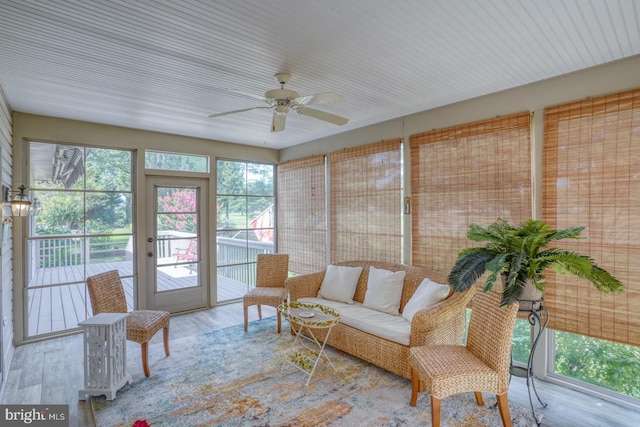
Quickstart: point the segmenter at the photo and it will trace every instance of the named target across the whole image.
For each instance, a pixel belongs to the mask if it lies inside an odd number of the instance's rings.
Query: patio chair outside
[[[175,253],[173,255],[176,259],[175,268],[179,262],[190,262],[192,263],[198,261],[198,243],[197,239],[191,239],[187,248],[177,248]],[[191,274],[191,268],[189,274]]]

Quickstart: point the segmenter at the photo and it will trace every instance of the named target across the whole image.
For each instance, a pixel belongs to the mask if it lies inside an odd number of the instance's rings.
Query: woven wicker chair
[[[450,345],[420,346],[410,349],[410,362],[412,374],[412,386],[411,407],[416,405],[418,392],[426,386],[431,395],[432,426],[440,427],[440,401],[445,397],[464,392],[474,392],[478,405],[483,405],[482,391],[495,393],[503,425],[507,427],[512,426],[508,403],[509,374],[512,338],[518,306],[514,304],[504,309],[499,307],[500,294],[492,292],[479,292],[474,296],[466,346]]]
[[[127,339],[141,344],[142,352],[142,363],[145,376],[150,376],[148,364],[148,343],[159,330],[163,328],[163,337],[165,354],[169,357],[169,332],[170,314],[165,311],[143,310],[130,311],[126,321]],[[124,291],[118,271],[114,270],[92,276],[87,278],[87,283],[94,315],[105,312],[112,313],[127,313],[127,305]]]
[[[248,292],[243,298],[244,322],[244,330],[247,331],[248,325],[248,306],[257,305],[258,315],[262,320],[261,305],[265,305],[272,306],[276,308],[286,300],[287,295],[287,291],[285,287],[285,281],[288,276],[288,268],[289,256],[286,254],[258,254],[257,261],[256,287]],[[277,332],[281,333],[281,314],[277,310]]]

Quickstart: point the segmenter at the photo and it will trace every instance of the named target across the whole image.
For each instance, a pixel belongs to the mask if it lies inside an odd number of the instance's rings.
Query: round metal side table
[[[289,362],[309,376],[305,385],[308,386],[320,360],[325,360],[336,370],[325,351],[325,346],[331,330],[340,320],[340,314],[328,307],[318,304],[304,303],[294,301],[280,305],[278,309],[284,318],[289,321],[295,334],[295,338],[292,344],[289,356]],[[321,340],[316,337],[313,330],[327,329],[325,337]],[[302,351],[295,350],[298,346],[302,346]],[[309,346],[305,341],[312,342]]]

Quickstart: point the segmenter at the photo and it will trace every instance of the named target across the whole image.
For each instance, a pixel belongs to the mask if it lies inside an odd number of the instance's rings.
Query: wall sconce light
[[[28,216],[30,210],[31,204],[27,194],[24,193],[27,188],[22,184],[19,188],[18,186],[19,191],[11,191],[8,186],[3,186],[4,194],[4,200],[5,206],[10,206],[11,212],[11,217],[21,217]],[[11,193],[16,193],[12,198]]]

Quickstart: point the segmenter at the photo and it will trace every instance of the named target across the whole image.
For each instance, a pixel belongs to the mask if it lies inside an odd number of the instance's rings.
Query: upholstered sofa
[[[335,264],[339,267],[361,267],[362,271],[359,275],[352,298],[353,302],[328,299],[318,292],[324,287],[326,269],[320,272],[288,278],[285,283],[291,300],[309,303],[318,303],[332,308],[341,314],[340,323],[331,330],[327,344],[401,376],[410,379],[409,351],[410,347],[438,344],[461,344],[465,325],[465,309],[475,293],[475,287],[465,293],[455,293],[449,289],[444,289],[444,299],[434,305],[416,310],[416,297],[410,305],[412,317],[403,318],[403,311],[418,288],[423,289],[424,278],[440,284],[447,284],[447,274],[420,267],[394,263],[362,261],[349,261]],[[364,305],[366,297],[371,267],[375,267],[372,275],[377,277],[382,273],[389,275],[401,271],[405,272],[397,314],[393,314],[394,308],[384,312]],[[315,334],[323,339],[325,331],[319,329]]]

